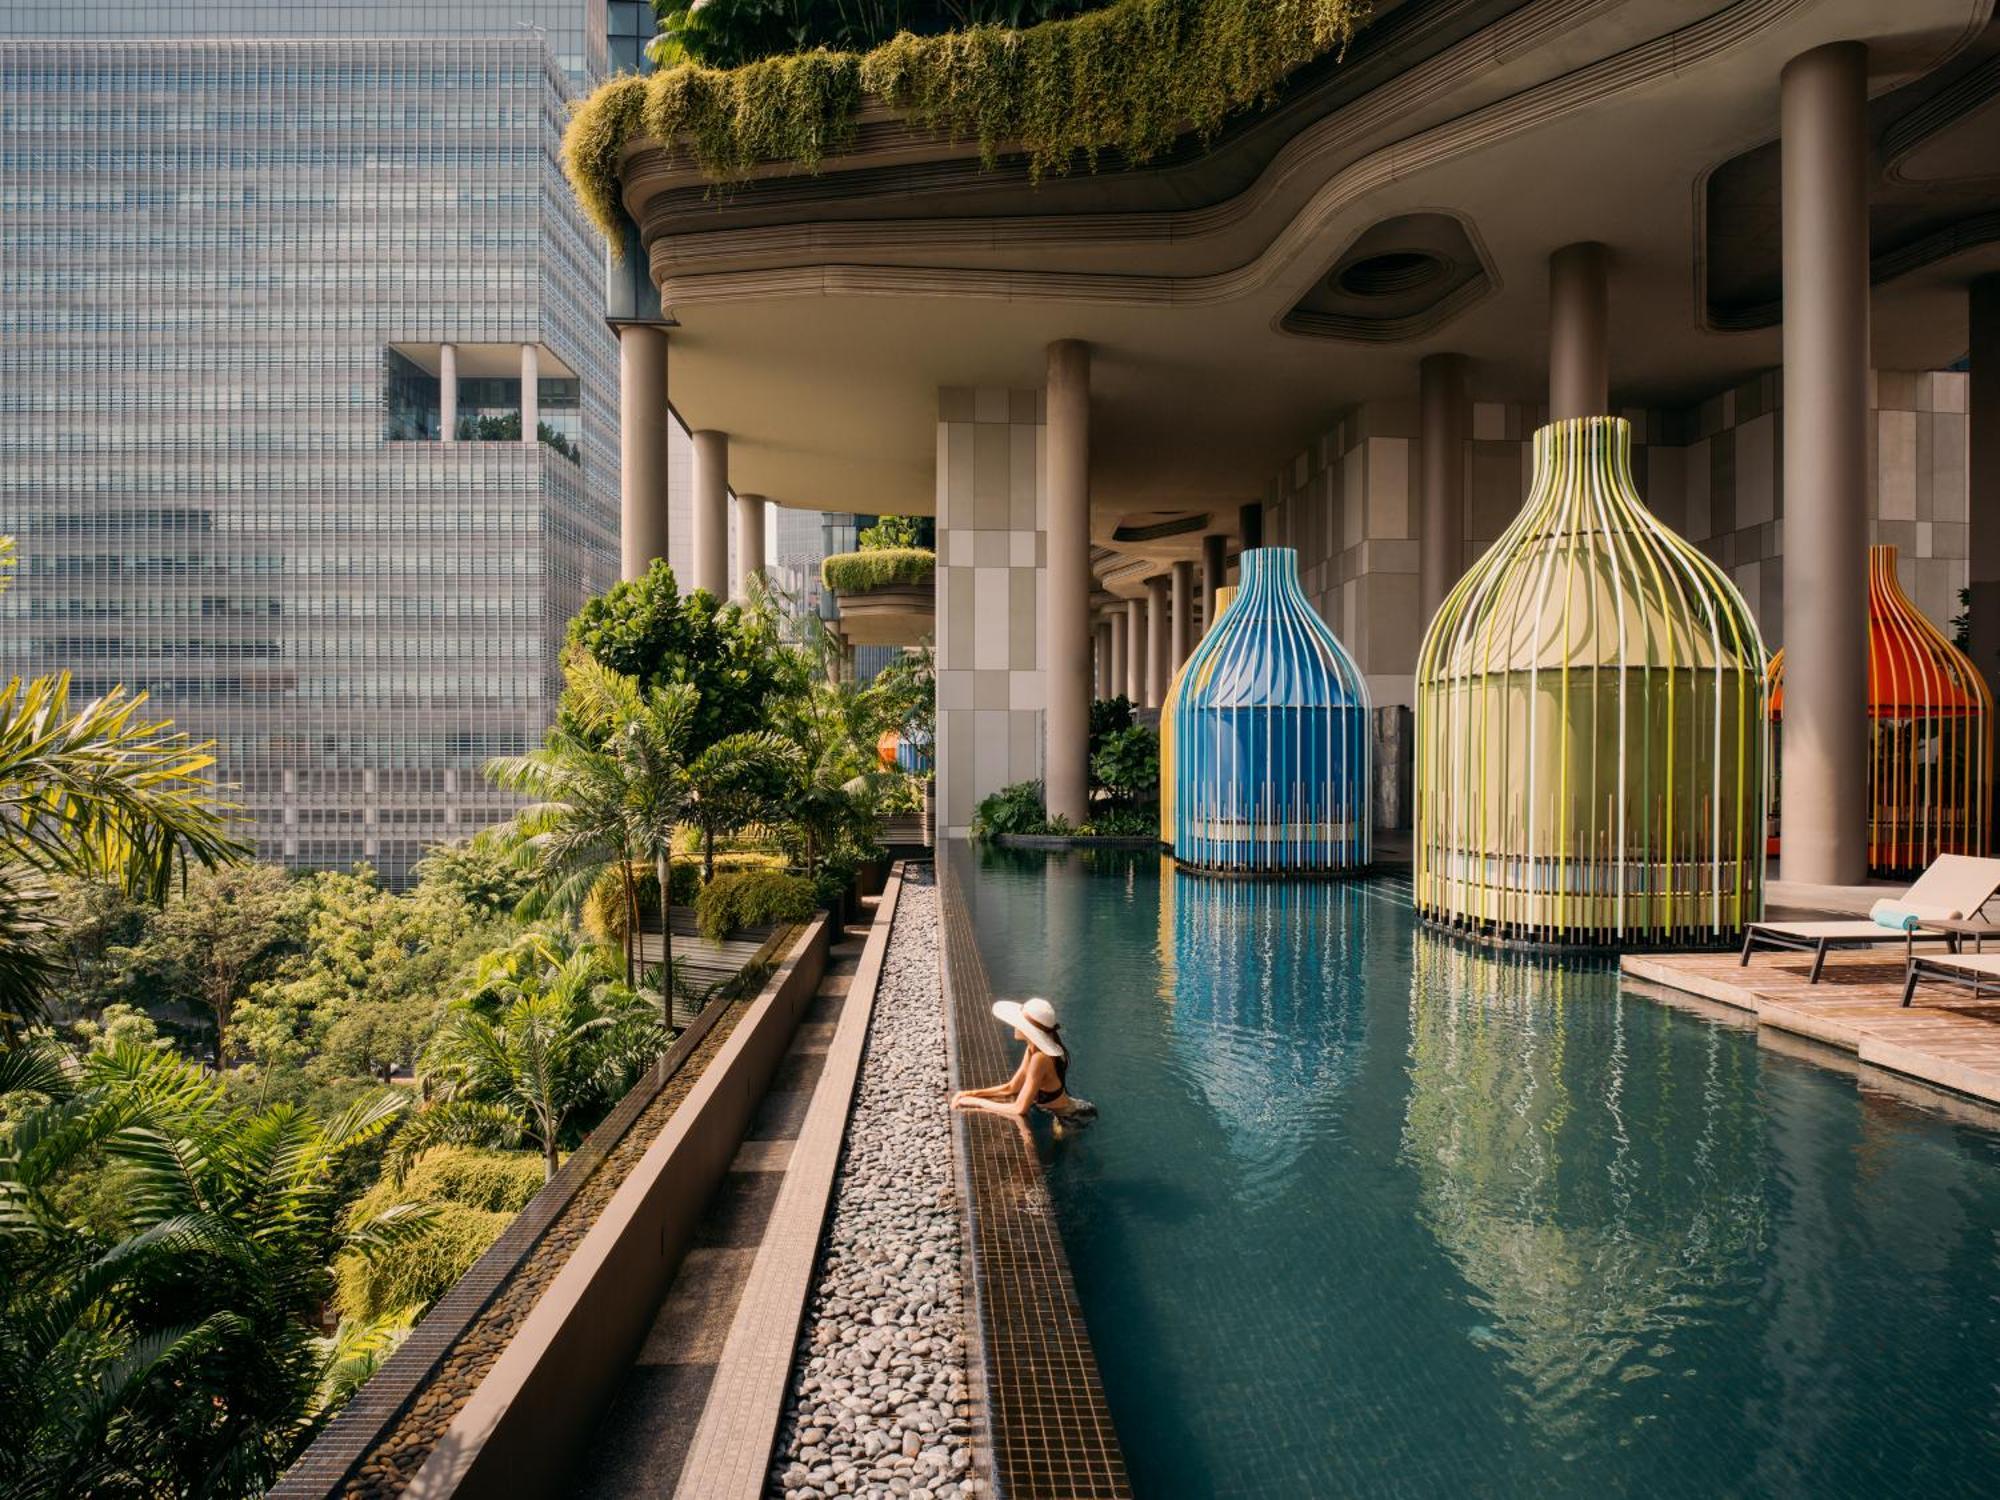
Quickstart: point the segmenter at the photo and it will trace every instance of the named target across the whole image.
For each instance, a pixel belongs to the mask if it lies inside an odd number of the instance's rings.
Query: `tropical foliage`
[[[375,1255],[422,1228],[422,1212],[393,1202],[362,1218],[343,1219],[340,1175],[394,1124],[406,1101],[381,1091],[323,1122],[287,1103],[256,1112],[237,1106],[215,1074],[168,1052],[127,1041],[92,1053],[78,1066],[43,1046],[0,1053],[0,1101],[21,1108],[0,1142],[0,1485],[7,1493],[59,1495],[250,1494],[268,1485],[391,1332],[353,1325],[331,1340],[317,1330],[334,1254]]]
[[[781,16],[771,31],[746,26],[741,49],[724,45],[725,18],[748,14],[748,7],[712,0],[696,18],[668,19],[667,55],[716,56],[724,67],[683,62],[646,77],[619,77],[602,86],[573,117],[564,142],[564,166],[585,210],[614,246],[623,243],[618,164],[627,143],[642,136],[681,143],[704,174],[725,181],[765,162],[788,161],[809,172],[851,142],[863,103],[877,102],[939,137],[976,142],[989,167],[1010,151],[1024,154],[1035,177],[1096,168],[1107,153],[1134,164],[1151,160],[1185,134],[1211,139],[1230,115],[1271,100],[1289,74],[1317,57],[1343,49],[1368,16],[1368,0],[1121,0],[1086,13],[1026,26],[979,24],[924,35],[901,29],[864,52],[819,47],[826,31],[790,26],[793,52],[757,55],[786,30]],[[864,47],[875,38],[854,30],[839,45]],[[827,6],[778,5],[758,9],[828,12]]]
[[[547,934],[531,934],[482,962],[466,995],[453,1005],[425,1053],[426,1076],[438,1099],[398,1134],[389,1159],[399,1173],[432,1145],[510,1145],[525,1139],[542,1155],[545,1176],[553,1176],[562,1150],[581,1137],[580,1121],[602,1115],[667,1046],[668,1031],[656,1013],[619,979],[614,962],[596,945]]]
[[[816,617],[789,625],[775,596],[740,607],[679,593],[665,568],[592,604],[575,625],[561,710],[539,749],[489,768],[527,798],[517,817],[469,843],[430,850],[408,891],[387,890],[369,868],[298,875],[243,861],[203,749],[137,712],[143,700],[121,692],[77,706],[60,678],[12,684],[0,702],[0,1389],[0,1494],[235,1495],[260,1493],[670,1043],[672,1009],[639,989],[639,938],[661,928],[661,892],[732,926],[805,919],[875,853],[881,806],[909,789],[874,756],[884,728],[932,720],[931,671],[920,653],[869,685],[852,682],[838,644]],[[685,990],[670,945],[657,974],[661,997]]]

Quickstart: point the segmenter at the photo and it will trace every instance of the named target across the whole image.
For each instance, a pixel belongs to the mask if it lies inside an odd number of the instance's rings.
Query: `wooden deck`
[[[1761,1026],[1795,1034],[1856,1054],[1861,1062],[1995,1104],[2000,1104],[2000,996],[1975,1000],[1969,992],[1940,985],[1921,986],[1911,1008],[1899,1004],[1905,971],[1901,955],[1849,951],[1830,955],[1818,985],[1809,984],[1810,954],[1766,951],[1755,955],[1744,968],[1734,953],[1709,952],[1663,955],[1627,955],[1620,964],[1624,974],[1752,1014]]]
[[[670,910],[674,954],[686,982],[697,996],[719,986],[732,983],[753,967],[773,961],[775,940],[780,936],[779,929],[769,926],[747,928],[717,943],[699,935],[693,908],[675,907]],[[657,930],[642,930],[637,948],[641,970],[659,964],[663,945]],[[676,1004],[677,1025],[682,1007]]]

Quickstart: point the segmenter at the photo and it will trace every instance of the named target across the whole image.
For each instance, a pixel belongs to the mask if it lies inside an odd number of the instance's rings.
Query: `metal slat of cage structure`
[[[1649,513],[1630,478],[1630,425],[1615,417],[1555,422],[1537,432],[1531,491],[1512,525],[1451,591],[1426,633],[1417,668],[1415,895],[1420,911],[1442,924],[1501,938],[1594,945],[1723,938],[1760,913],[1764,875],[1763,823],[1768,773],[1763,644],[1747,607],[1725,573]]]
[[[1371,775],[1368,690],[1354,661],[1307,600],[1299,583],[1295,550],[1259,547],[1242,553],[1239,584],[1170,687],[1163,722],[1163,835],[1183,868],[1228,874],[1338,873],[1365,868],[1370,856],[1369,790]]]
[[[1994,704],[1991,691],[1970,659],[1929,620],[1900,586],[1896,546],[1872,546],[1869,551],[1869,757],[1868,761],[1869,865],[1872,874],[1902,874],[1922,869],[1942,853],[1986,855],[1991,845]],[[1780,649],[1770,662],[1770,718],[1782,733],[1785,652]]]

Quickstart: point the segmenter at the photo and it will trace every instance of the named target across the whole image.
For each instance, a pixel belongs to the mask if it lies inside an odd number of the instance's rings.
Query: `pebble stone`
[[[930,869],[917,866],[905,875],[836,1186],[834,1211],[797,1349],[767,1493],[785,1500],[823,1500],[836,1496],[893,1496],[916,1500],[968,1500],[982,1492],[972,1467],[972,1417],[961,1270],[962,1240],[947,1096],[948,1078],[938,963],[937,899]]]

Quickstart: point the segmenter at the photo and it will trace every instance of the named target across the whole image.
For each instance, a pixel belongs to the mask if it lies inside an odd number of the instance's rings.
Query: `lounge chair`
[[[1906,961],[1915,962],[1914,943],[1920,938],[1942,940],[1956,954],[1959,934],[1951,931],[1926,930],[1926,924],[1962,922],[1981,911],[2000,889],[2000,859],[1941,854],[1899,899],[1878,901],[1868,918],[1811,922],[1762,922],[1747,924],[1739,963],[1746,966],[1755,947],[1763,946],[1810,952],[1814,955],[1809,982],[1818,983],[1829,950],[1902,944]]]
[[[1947,955],[1913,954],[1909,958],[1901,1004],[1906,1008],[1910,1006],[1918,984],[1926,979],[1955,984],[1971,990],[1974,999],[1979,999],[1982,987],[1989,986],[2000,988],[2000,956],[1951,954]]]

